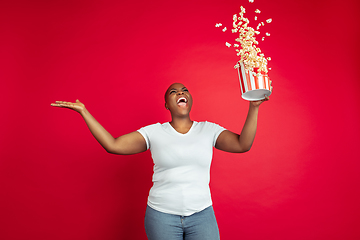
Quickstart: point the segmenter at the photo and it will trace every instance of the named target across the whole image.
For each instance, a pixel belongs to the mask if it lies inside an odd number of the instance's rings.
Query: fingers
[[[70,108],[74,105],[72,102],[58,101],[54,102],[56,103],[51,103],[51,106],[60,107],[66,107]]]

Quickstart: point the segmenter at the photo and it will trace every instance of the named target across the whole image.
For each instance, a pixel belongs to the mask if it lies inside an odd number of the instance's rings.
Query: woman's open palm
[[[58,107],[67,108],[71,109],[80,113],[85,109],[85,105],[78,100],[77,99],[75,103],[62,101],[56,101],[56,102],[51,104],[51,106]]]

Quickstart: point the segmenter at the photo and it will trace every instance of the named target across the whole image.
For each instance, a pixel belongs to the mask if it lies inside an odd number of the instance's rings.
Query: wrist
[[[84,117],[89,113],[85,107],[79,111],[79,114],[83,117]]]
[[[258,110],[260,105],[256,104],[254,104],[254,103],[250,101],[249,104],[249,111],[250,109],[253,110]]]

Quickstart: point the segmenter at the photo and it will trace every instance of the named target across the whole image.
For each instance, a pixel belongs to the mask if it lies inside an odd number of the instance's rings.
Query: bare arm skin
[[[218,137],[215,147],[220,150],[228,152],[237,153],[241,153],[246,152],[250,150],[254,140],[256,134],[259,108],[262,102],[270,100],[268,96],[263,100],[257,101],[253,101],[249,102],[249,109],[247,117],[244,125],[240,135],[227,130],[223,131]],[[271,89],[272,92],[272,86]]]
[[[86,123],[90,131],[95,138],[107,152],[115,154],[126,155],[139,153],[147,150],[146,142],[142,135],[137,131],[126,134],[119,137],[115,138],[104,128],[101,125],[90,113],[85,107],[85,105],[78,100],[74,103],[61,101],[57,101],[51,104],[51,106],[71,109],[77,112],[82,116]]]

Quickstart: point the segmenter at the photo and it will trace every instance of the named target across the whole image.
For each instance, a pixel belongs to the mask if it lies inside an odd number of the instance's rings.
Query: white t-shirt
[[[214,148],[218,135],[226,129],[212,122],[198,122],[194,121],[192,126],[188,132],[184,134],[178,132],[167,122],[162,124],[158,123],[144,127],[138,130],[146,140],[147,149],[150,149],[154,163],[153,185],[149,193],[148,204],[153,209],[166,213],[184,216],[188,216],[192,214],[200,211],[212,205],[211,195],[209,187],[210,177],[210,167]]]

